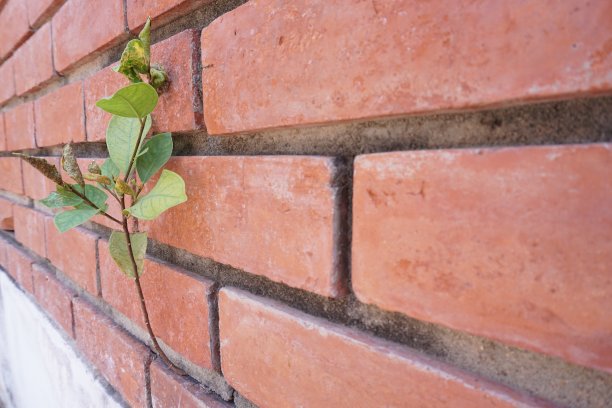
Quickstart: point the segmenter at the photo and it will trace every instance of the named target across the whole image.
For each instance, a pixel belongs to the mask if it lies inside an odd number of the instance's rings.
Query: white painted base
[[[0,407],[3,403],[8,408],[45,408],[120,407],[120,405],[87,365],[80,359],[64,334],[57,329],[31,300],[9,280],[4,271],[0,271]]]

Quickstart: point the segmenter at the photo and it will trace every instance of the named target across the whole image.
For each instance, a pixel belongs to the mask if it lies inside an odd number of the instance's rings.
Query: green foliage
[[[114,189],[114,181],[120,174],[120,169],[115,165],[111,158],[105,160],[101,167],[101,171],[102,175],[107,177],[111,180],[110,187],[112,189]]]
[[[84,188],[84,193],[85,197],[89,200],[101,210],[105,211],[107,207],[106,202],[108,197],[105,192],[90,184],[86,184]],[[78,185],[72,185],[72,188],[83,195],[83,188]],[[91,205],[87,203],[83,203],[82,205],[87,206],[91,208]]]
[[[150,75],[150,19],[148,19],[143,29],[139,35],[138,39],[130,40],[126,46],[122,54],[119,65],[113,69],[116,71],[123,74],[133,83],[138,83],[143,82],[139,74]]]
[[[129,85],[120,89],[110,97],[101,99],[95,104],[100,108],[111,114],[123,117],[132,118],[143,118],[150,114],[156,106],[158,99],[157,90],[147,83],[142,82]]]
[[[97,214],[98,210],[84,204],[80,204],[76,209],[61,212],[55,215],[54,219],[54,223],[57,229],[62,233],[67,231],[85,222]]]
[[[121,173],[126,174],[141,135],[140,131],[141,125],[139,119],[133,118],[129,118],[118,116],[113,116],[110,121],[106,133],[106,142],[110,158],[114,164],[120,171]],[[142,134],[143,136],[147,134],[151,126],[151,117],[147,116]]]
[[[152,220],[168,209],[186,201],[187,197],[185,193],[185,184],[182,178],[177,174],[168,170],[163,170],[161,175],[157,183],[149,193],[143,197],[139,198],[135,204],[128,209],[130,214],[140,219],[147,220]]]
[[[117,231],[112,231],[109,242],[109,249],[111,256],[124,274],[131,278],[135,278],[135,273],[131,258],[128,249],[128,245],[125,233]],[[131,233],[130,236],[131,246],[135,259],[139,277],[143,272],[143,267],[147,244],[147,237],[146,233]]]
[[[69,189],[62,186],[57,186],[56,191],[51,193],[50,195],[39,201],[44,205],[50,208],[59,208],[67,206],[75,206],[81,204],[84,200],[78,196]]]
[[[136,163],[138,175],[142,183],[146,183],[152,176],[164,166],[171,156],[173,148],[173,141],[170,133],[162,133],[154,136],[147,140],[143,146]]]

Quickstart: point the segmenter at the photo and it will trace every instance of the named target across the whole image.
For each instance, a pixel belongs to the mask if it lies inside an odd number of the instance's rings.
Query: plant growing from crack
[[[143,272],[147,241],[146,233],[138,231],[138,220],[152,220],[168,209],[186,201],[185,184],[180,175],[163,168],[172,154],[173,144],[171,133],[162,133],[146,138],[152,123],[151,114],[158,101],[158,91],[167,81],[167,76],[163,68],[151,64],[150,59],[150,18],[137,38],[128,42],[122,54],[120,63],[114,70],[126,76],[132,84],[120,89],[111,96],[97,101],[96,106],[113,115],[106,130],[106,140],[109,156],[100,167],[94,160],[88,167],[87,172],[81,172],[71,144],[64,145],[61,166],[74,183],[64,180],[59,170],[44,159],[17,154],[56,184],[56,190],[40,202],[48,207],[55,209],[69,207],[66,211],[55,213],[54,224],[61,233],[79,225],[100,214],[121,226],[121,230],[112,232],[109,241],[109,253],[123,273],[134,280],[147,330],[156,353],[174,372],[184,375],[183,371],[174,365],[159,346],[150,322],[140,280]],[[108,213],[108,198],[116,200],[121,207],[121,214],[114,216]],[[143,195],[143,188],[159,170],[163,170],[155,186]],[[135,220],[135,230],[131,231],[128,221],[133,216]]]

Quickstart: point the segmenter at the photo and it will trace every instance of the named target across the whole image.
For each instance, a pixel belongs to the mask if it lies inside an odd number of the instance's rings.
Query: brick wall
[[[0,3],[0,270],[63,331],[70,345],[123,403],[136,407],[213,406],[308,407],[441,406],[546,406],[605,407],[612,401],[612,97],[612,5],[608,0],[555,2],[296,0],[166,0],[7,0]],[[152,356],[132,281],[123,277],[108,255],[109,226],[102,217],[62,235],[53,228],[52,215],[37,202],[54,188],[9,153],[23,150],[57,163],[61,145],[72,140],[80,158],[105,158],[104,131],[109,118],[93,104],[126,83],[111,70],[128,38],[144,24],[147,15],[154,17],[152,59],[167,67],[171,82],[155,111],[154,129],[174,132],[175,151],[168,167],[185,178],[189,200],[144,227],[151,237],[143,285],[154,327],[165,350],[190,376],[179,379]]]

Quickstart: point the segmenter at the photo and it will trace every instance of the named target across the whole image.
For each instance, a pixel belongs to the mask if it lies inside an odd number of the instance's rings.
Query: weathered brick
[[[170,266],[150,260],[145,260],[145,271],[141,279],[145,299],[155,299],[146,303],[150,319],[156,334],[162,341],[197,365],[208,368],[213,368],[211,361],[208,300],[211,290],[212,282],[187,276]],[[109,253],[108,241],[99,240],[100,273],[102,296],[108,303],[144,329],[145,326],[134,281],[126,277],[117,267]]]
[[[14,228],[13,206],[11,202],[7,200],[0,198],[0,230],[13,230]]]
[[[65,0],[27,0],[27,9],[28,19],[30,26],[35,28],[39,26],[51,17],[59,8],[63,4]]]
[[[93,58],[99,52],[119,43],[127,37],[124,22],[124,11],[123,0],[72,0],[65,3],[52,19],[53,35],[53,51],[55,67],[62,74],[82,60]],[[104,24],[92,24],[92,16]]]
[[[45,231],[45,224],[48,217],[41,212],[25,207],[18,205],[14,205],[13,210],[15,233],[16,240],[26,247],[40,256],[44,258],[46,256]]]
[[[207,393],[202,386],[185,377],[181,377],[169,371],[163,364],[158,361],[151,364],[151,390],[152,404],[154,408],[168,408],[177,406],[180,402],[180,407],[185,408],[229,408],[231,405],[216,398],[209,392]]]
[[[28,22],[26,5],[23,0],[7,0],[0,13],[0,40],[0,59],[6,57],[10,52],[21,44],[31,33]]]
[[[224,376],[241,394],[259,406],[275,407],[294,406],[370,407],[379,406],[423,406],[432,407],[463,406],[493,406],[498,407],[537,406],[539,402],[505,388],[425,357],[407,348],[308,315],[275,302],[234,289],[222,289],[219,298],[221,358]]]
[[[610,270],[612,263],[612,207],[602,204],[612,202],[612,149],[610,144],[594,145],[424,151],[380,154],[357,157],[355,164],[352,279],[355,291],[360,300],[415,317],[561,357],[574,362],[612,371],[612,340],[608,334],[612,329],[608,311],[612,309]]]
[[[106,129],[112,116],[95,105],[98,100],[104,97],[110,96],[120,88],[129,84],[126,78],[122,75],[112,70],[112,65],[85,79],[83,85],[84,89],[87,141],[105,141],[106,135]]]
[[[80,286],[92,294],[97,296],[96,270],[97,266],[96,255],[96,242],[98,238],[95,234],[89,232],[81,228],[76,228],[63,233],[60,233],[55,226],[51,217],[48,217],[45,231],[45,236],[47,244],[47,258],[60,270]]]
[[[54,72],[52,59],[51,36],[51,27],[49,22],[43,26],[16,51],[13,58],[14,62],[14,72],[16,92],[18,96],[38,89],[47,82],[54,76]]]
[[[42,308],[63,328],[66,333],[72,337],[74,336],[72,325],[73,318],[72,313],[72,299],[76,294],[59,282],[46,268],[38,264],[33,264],[32,268],[34,291],[37,301]]]
[[[21,287],[31,293],[33,292],[32,277],[32,267],[33,259],[21,249],[13,245],[9,244],[5,245],[6,255],[6,267],[7,271]]]
[[[23,186],[21,172],[21,159],[14,157],[0,157],[0,173],[3,177],[0,177],[0,189],[17,194],[23,194]]]
[[[359,0],[301,0],[289,2],[264,0],[248,2],[214,21],[202,32],[203,84],[206,128],[211,135],[260,129],[488,106],[608,92],[612,89],[612,55],[609,51],[612,26],[607,23],[612,13],[612,3],[604,1],[585,3],[579,0],[570,0],[553,6],[550,2],[529,2],[518,5],[513,2],[436,1],[419,4],[409,0],[367,2]]]
[[[81,82],[75,82],[59,89],[36,100],[35,105],[36,141],[39,147],[53,146],[71,141],[77,142],[85,141],[85,133],[82,84]]]
[[[226,264],[293,286],[328,296],[336,296],[342,293],[342,283],[335,263],[334,246],[334,206],[335,192],[332,182],[334,168],[332,159],[321,157],[258,156],[254,157],[174,157],[167,168],[183,176],[186,182],[188,202],[165,212],[155,223],[142,223],[153,239]]]
[[[6,144],[7,150],[13,150],[30,149],[36,147],[35,138],[34,105],[31,101],[19,105],[5,113]]]
[[[114,388],[121,393],[131,407],[145,407],[147,390],[145,374],[145,368],[150,358],[149,349],[115,325],[113,322],[81,298],[74,298],[73,307],[75,326],[75,335],[77,344],[88,360],[95,365]]]
[[[9,244],[8,240],[3,237],[0,234],[0,267],[7,271],[8,273],[7,247],[8,249]]]
[[[24,162],[22,165],[24,192],[27,196],[35,200],[40,200],[48,196],[52,192],[56,190],[56,186],[55,183],[45,177],[37,170],[29,164]],[[49,162],[56,166],[56,168],[60,168],[60,157],[43,157]]]
[[[2,78],[2,86],[0,86],[0,104],[12,98],[15,94],[15,87],[13,65],[13,57],[3,62],[0,66],[0,78]]]
[[[127,0],[127,16],[129,28],[134,31],[139,30],[145,24],[147,17],[151,17],[154,25],[164,24],[176,18],[187,14],[191,11],[211,2],[211,0]]]
[[[5,123],[5,114],[2,112],[0,112],[0,151],[4,151],[7,150],[6,144],[7,142],[6,138]]]

